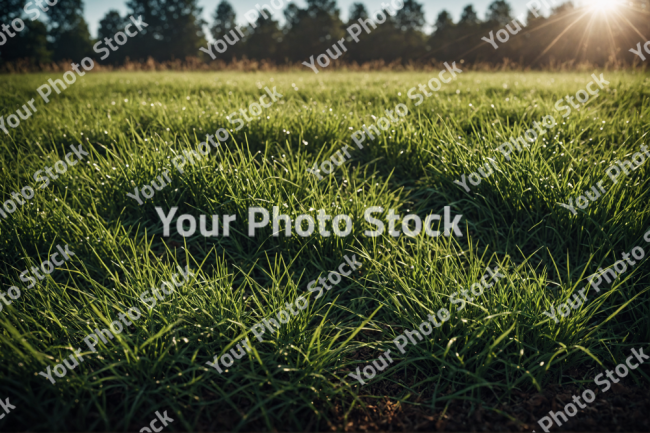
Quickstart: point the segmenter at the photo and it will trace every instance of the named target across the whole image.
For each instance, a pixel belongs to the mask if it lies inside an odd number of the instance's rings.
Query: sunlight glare
[[[620,0],[589,0],[588,7],[595,11],[605,12],[615,10],[620,4]]]

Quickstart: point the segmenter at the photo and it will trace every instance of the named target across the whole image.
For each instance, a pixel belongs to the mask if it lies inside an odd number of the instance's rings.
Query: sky
[[[493,0],[418,0],[424,7],[426,20],[429,25],[424,31],[430,32],[432,24],[435,20],[439,12],[445,9],[452,14],[454,21],[458,21],[463,8],[468,4],[473,4],[480,18],[484,18],[488,7]],[[110,9],[117,9],[122,16],[127,13],[126,0],[85,0],[85,18],[89,25],[91,35],[96,38],[99,22]],[[338,0],[337,2],[343,21],[347,20],[349,10],[351,5],[356,2],[364,3],[370,12],[380,9],[382,3],[390,0]],[[230,0],[237,14],[237,20],[243,22],[243,14],[250,9],[254,9],[256,4],[269,4],[270,0]],[[220,0],[198,0],[199,6],[203,8],[203,18],[212,25],[212,17]],[[508,0],[514,11],[515,16],[526,12],[526,3],[531,0]],[[294,0],[299,7],[305,7],[307,3],[303,0]],[[283,10],[289,0],[285,0]],[[279,20],[283,22],[283,18]]]

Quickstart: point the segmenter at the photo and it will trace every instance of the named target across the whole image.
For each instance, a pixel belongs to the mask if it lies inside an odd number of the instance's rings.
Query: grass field
[[[445,429],[496,428],[541,430],[536,421],[550,409],[515,414],[522,399],[555,386],[593,387],[593,376],[624,361],[632,347],[645,347],[650,341],[647,258],[630,267],[613,283],[588,292],[588,300],[557,323],[542,313],[584,288],[587,276],[610,266],[637,245],[649,251],[643,235],[650,229],[649,161],[614,184],[605,173],[615,160],[628,159],[650,140],[650,95],[648,75],[604,72],[610,86],[564,120],[554,102],[583,88],[592,79],[587,73],[463,73],[416,108],[406,91],[438,73],[385,73],[101,73],[85,75],[45,106],[34,90],[55,75],[1,76],[2,113],[6,117],[33,97],[38,111],[8,135],[1,132],[2,201],[25,186],[33,186],[36,195],[0,222],[2,292],[15,285],[23,294],[0,312],[0,395],[17,407],[0,422],[0,430],[65,431],[138,431],[164,409],[174,420],[165,430],[305,430],[356,429],[430,430]],[[247,234],[248,207],[277,207],[290,217],[319,211],[352,216],[353,228],[350,236],[273,237],[270,225],[253,237]],[[461,217],[462,236],[367,237],[364,210],[372,206],[395,209],[397,214],[442,215],[445,205]],[[219,128],[235,129],[225,117],[259,99],[267,85],[284,96],[201,160],[179,172],[170,162],[183,151],[193,149]],[[165,236],[155,206],[168,211],[175,205],[179,215],[236,215],[229,237]],[[349,136],[403,102],[410,111],[401,123],[358,149]],[[139,307],[143,316],[93,354],[82,340],[96,328],[104,328],[131,307]],[[260,344],[249,329],[303,295],[310,305]],[[508,161],[496,147],[552,114],[559,124]],[[401,355],[392,341],[442,308],[450,310],[451,318]],[[139,294],[170,280],[178,265],[187,266],[196,275],[149,311]],[[90,154],[42,190],[32,176],[80,145]],[[316,300],[306,285],[336,268],[354,254],[362,266]],[[76,254],[30,288],[18,278],[22,271],[38,265],[65,244]],[[461,310],[450,302],[452,293],[467,289],[498,264],[504,277]],[[205,364],[246,338],[253,349],[221,374]],[[306,170],[348,144],[351,158],[320,181]],[[349,376],[389,349],[394,362],[364,386]],[[53,384],[38,373],[67,359],[79,347],[85,360]],[[608,191],[576,215],[560,205],[583,194],[600,180]],[[141,205],[126,195],[160,177],[167,168],[172,182]],[[455,182],[489,161],[495,160],[495,173],[467,192]],[[648,366],[637,369],[625,382],[647,388]]]

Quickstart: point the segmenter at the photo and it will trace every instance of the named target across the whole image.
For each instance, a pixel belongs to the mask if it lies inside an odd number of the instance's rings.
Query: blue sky
[[[432,24],[440,11],[445,9],[452,13],[455,21],[459,19],[462,9],[468,4],[473,4],[480,17],[484,18],[489,4],[494,0],[457,0],[453,1],[445,0],[419,0],[424,6],[427,23]],[[127,13],[126,0],[107,1],[103,0],[85,0],[85,17],[89,25],[91,33],[96,38],[99,21],[109,9],[116,9],[122,14]],[[365,4],[369,11],[380,9],[381,3],[389,0],[338,0],[337,3],[343,19],[347,19],[349,8],[355,2],[359,1]],[[245,12],[254,8],[256,4],[270,3],[266,0],[230,0],[237,13],[238,20],[242,20]],[[198,0],[199,5],[203,8],[203,18],[212,24],[212,16],[220,0]],[[528,0],[508,0],[516,15],[526,12],[526,4]],[[293,0],[301,7],[307,6],[304,0]],[[285,1],[285,5],[289,2]]]

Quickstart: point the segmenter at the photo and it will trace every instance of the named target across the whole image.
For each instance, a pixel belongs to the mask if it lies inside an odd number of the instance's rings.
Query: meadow
[[[576,295],[599,268],[608,268],[637,245],[650,252],[644,236],[650,229],[649,161],[613,182],[605,170],[650,145],[650,76],[641,73],[600,71],[611,84],[565,119],[554,107],[557,100],[586,87],[592,72],[464,72],[417,106],[406,96],[409,89],[438,76],[437,72],[353,72],[89,73],[45,105],[34,90],[58,74],[3,75],[0,90],[4,117],[33,97],[38,111],[8,135],[0,131],[2,201],[29,184],[36,195],[0,221],[1,292],[15,285],[22,294],[0,310],[0,400],[8,397],[16,408],[0,421],[1,431],[141,431],[160,410],[174,419],[167,431],[252,431],[540,429],[536,422],[556,403],[523,404],[560,386],[594,388],[593,376],[624,361],[631,348],[646,347],[650,341],[649,259],[640,260],[611,284],[604,283],[566,317],[556,322],[543,313]],[[271,225],[247,235],[248,208],[275,206],[291,217],[319,212],[349,215],[354,223],[349,236],[273,236]],[[445,205],[460,219],[461,236],[365,236],[364,210],[375,205],[399,214],[442,215]],[[228,236],[165,236],[156,207],[196,215],[237,215]],[[408,106],[408,115],[359,150],[350,136],[399,104]],[[550,114],[558,124],[508,160],[496,148]],[[310,304],[260,343],[249,329],[294,302],[303,295]],[[143,314],[93,353],[83,339],[108,325],[134,306]],[[180,173],[171,161],[193,149],[221,127],[230,130],[232,136]],[[442,308],[449,310],[450,318],[401,354],[392,340],[417,327]],[[75,254],[30,288],[19,276],[55,253],[66,244]],[[307,283],[326,276],[353,254],[362,265],[317,299]],[[228,117],[265,95],[267,86],[283,96],[236,132]],[[89,153],[42,189],[32,176],[80,146]],[[139,295],[178,274],[178,265],[195,275],[149,309]],[[460,309],[451,296],[469,288],[496,265],[504,276]],[[350,377],[390,348],[393,362],[364,385]],[[80,347],[84,361],[53,384],[39,373],[64,361]],[[329,158],[347,144],[350,158],[320,180],[306,169]],[[222,373],[205,364],[235,348],[244,339],[252,349]],[[141,204],[127,195],[168,171],[170,182]],[[562,206],[584,194],[601,180],[606,193],[575,213]],[[467,190],[453,182],[491,163],[495,172]],[[626,386],[647,388],[650,370],[644,365],[626,378]],[[647,413],[647,399],[629,400],[630,409]],[[637,418],[628,417],[628,429],[648,429]]]

